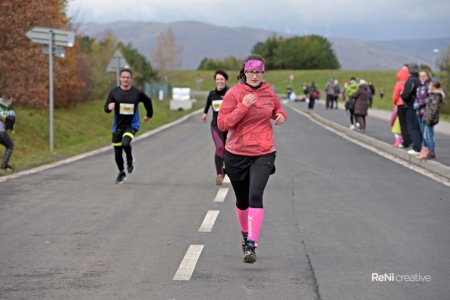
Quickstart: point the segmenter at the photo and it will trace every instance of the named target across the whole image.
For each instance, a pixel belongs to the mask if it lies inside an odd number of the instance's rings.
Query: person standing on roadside
[[[9,166],[9,161],[13,153],[14,147],[14,143],[10,136],[8,135],[7,131],[14,132],[15,120],[16,116],[15,111],[12,105],[13,97],[8,93],[4,92],[2,98],[0,98],[0,142],[6,149],[2,160],[1,167],[2,170],[15,169],[10,164]]]
[[[359,88],[357,92],[352,95],[355,99],[355,104],[354,113],[356,120],[356,126],[355,130],[359,132],[364,133],[366,128],[366,118],[369,105],[369,101],[370,93],[367,82],[362,79],[359,82]]]
[[[218,129],[217,124],[217,117],[225,94],[229,89],[227,85],[228,75],[224,70],[219,69],[214,72],[214,78],[216,86],[215,90],[210,91],[206,103],[203,116],[202,114],[202,120],[205,125],[207,120],[207,116],[210,106],[213,114],[211,124],[211,131],[213,139],[216,149],[214,158],[216,170],[216,185],[222,185],[223,180],[224,176],[223,167],[223,158],[225,149],[225,145],[227,132],[223,132]]]
[[[319,92],[316,86],[314,81],[312,81],[312,82],[308,89],[309,99],[308,105],[308,109],[314,109],[315,102],[318,98],[319,100]]]
[[[415,102],[414,102],[413,106],[416,111],[418,118],[418,120],[421,136],[424,137],[425,124],[423,120],[425,109],[429,99],[429,94],[428,90],[429,88],[429,84],[431,80],[431,74],[426,70],[421,70],[419,73],[420,86],[417,89]],[[423,142],[421,153],[415,158],[422,159],[428,156],[429,152],[429,146],[426,139],[422,138]]]
[[[400,97],[404,89],[406,81],[408,80],[410,74],[409,73],[407,66],[403,66],[396,74],[397,80],[396,84],[395,84],[393,92],[392,99],[393,104],[397,107],[397,114],[400,126],[401,132],[401,136],[402,142],[398,144],[395,142],[398,148],[407,148],[410,146],[411,142],[409,134],[407,125],[406,112],[406,108],[403,99]]]
[[[345,101],[351,101],[353,97],[353,94],[359,89],[359,85],[355,77],[351,77],[350,82],[345,91],[345,96],[347,100]],[[355,129],[356,120],[355,119],[354,113],[354,109],[348,109],[350,116],[350,120],[351,126],[350,124],[350,129]]]
[[[334,82],[333,78],[330,78],[325,87],[326,99],[326,109],[331,108],[329,109],[333,109],[333,105],[335,100],[336,93],[335,89]]]
[[[146,114],[142,121],[145,122],[149,121],[153,115],[153,109],[151,99],[142,91],[131,85],[132,79],[132,70],[127,68],[120,70],[120,86],[113,88],[110,92],[103,109],[107,113],[114,111],[114,119],[112,131],[112,139],[115,155],[115,159],[119,172],[118,176],[115,181],[116,184],[122,184],[126,178],[126,174],[124,168],[123,151],[125,151],[127,163],[127,171],[130,175],[135,169],[135,161],[132,154],[131,142],[140,128],[139,103],[143,103],[146,110]]]
[[[256,259],[255,251],[264,216],[263,199],[264,190],[267,184],[270,175],[275,172],[275,162],[276,150],[274,144],[273,130],[271,120],[277,125],[283,124],[287,119],[286,114],[281,108],[280,100],[268,83],[262,81],[265,70],[265,61],[263,57],[257,54],[252,54],[246,58],[238,76],[239,81],[235,86],[231,87],[225,95],[218,117],[218,126],[221,131],[228,131],[225,155],[224,156],[226,173],[230,180],[236,196],[236,211],[242,234],[242,248],[244,252],[243,263],[254,263]]]
[[[408,130],[412,144],[412,149],[408,150],[408,154],[417,156],[420,154],[422,146],[422,138],[418,121],[418,117],[414,108],[414,103],[416,99],[417,89],[421,84],[418,75],[419,69],[417,64],[413,63],[408,66],[408,70],[410,75],[407,81],[406,81],[404,89],[401,95],[401,97],[404,102],[406,109],[406,114],[407,124]]]
[[[445,97],[443,90],[441,89],[441,85],[439,81],[433,79],[429,84],[429,98],[425,110],[424,114],[423,121],[425,125],[424,132],[424,140],[426,140],[429,147],[429,153],[424,157],[419,159],[436,159],[435,150],[434,126],[439,123],[440,107],[442,102]]]

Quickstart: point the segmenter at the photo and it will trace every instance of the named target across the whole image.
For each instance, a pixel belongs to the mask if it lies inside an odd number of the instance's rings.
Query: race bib
[[[222,104],[223,100],[212,100],[212,107],[214,112],[219,112],[221,104]]]
[[[134,104],[122,103],[120,103],[120,114],[123,115],[133,115],[134,113]]]

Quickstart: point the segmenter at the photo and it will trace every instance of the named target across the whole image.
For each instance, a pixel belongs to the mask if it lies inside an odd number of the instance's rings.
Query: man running
[[[120,72],[120,86],[113,88],[110,92],[104,106],[105,113],[109,113],[114,110],[114,119],[112,131],[112,141],[115,153],[115,159],[119,172],[118,176],[114,183],[119,184],[123,183],[126,178],[125,168],[124,170],[123,150],[125,151],[127,163],[127,172],[132,173],[135,167],[132,153],[131,142],[140,127],[139,112],[139,102],[143,103],[147,112],[142,121],[146,122],[153,116],[153,111],[151,99],[143,92],[131,85],[132,79],[132,71],[129,69],[122,69]]]

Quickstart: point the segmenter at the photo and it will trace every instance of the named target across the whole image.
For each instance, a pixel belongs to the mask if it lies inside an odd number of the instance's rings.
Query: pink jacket
[[[229,89],[224,98],[218,116],[218,128],[222,131],[228,131],[225,149],[230,152],[237,155],[252,156],[258,156],[274,152],[275,150],[271,120],[276,118],[276,114],[280,113],[287,119],[286,113],[281,108],[281,104],[279,99],[270,85],[266,83],[256,90],[241,82]],[[250,93],[256,95],[257,99],[256,103],[249,108],[242,103],[244,96]]]
[[[398,80],[394,87],[394,89],[392,99],[393,103],[395,106],[404,105],[404,103],[401,97],[400,96],[404,89],[405,84],[409,76],[410,75],[408,70],[405,66],[397,72],[397,76],[396,74]]]

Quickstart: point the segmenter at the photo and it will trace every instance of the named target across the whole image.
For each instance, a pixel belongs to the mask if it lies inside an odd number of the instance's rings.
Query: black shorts
[[[122,146],[122,140],[124,136],[130,136],[132,140],[134,138],[137,131],[137,130],[132,127],[127,127],[129,128],[119,129],[115,132],[117,133],[113,133],[112,136],[112,140],[113,146]]]
[[[275,174],[275,164],[276,152],[271,153],[260,156],[246,156],[236,155],[227,151],[225,151],[224,157],[225,171],[230,180],[237,181],[243,181],[248,174],[250,170],[250,165],[257,164],[262,166],[266,166],[271,169],[271,174]]]

